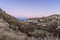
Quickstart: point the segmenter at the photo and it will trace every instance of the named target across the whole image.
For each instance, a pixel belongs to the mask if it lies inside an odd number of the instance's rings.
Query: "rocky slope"
[[[45,30],[53,32],[53,31],[58,32],[60,32],[60,31],[57,30],[60,29],[59,26],[60,28],[60,15],[59,14],[55,14],[50,16],[38,18],[31,18],[28,20],[27,21],[27,22],[35,24],[37,28],[45,29]]]
[[[6,14],[6,12],[1,9],[0,10],[0,40],[25,40],[27,37],[23,32],[17,31],[18,27],[21,22],[14,17],[8,14]]]
[[[59,32],[60,28],[60,15],[59,14],[55,14],[53,15],[47,16],[47,17],[35,18],[30,18],[24,22],[28,22],[30,24],[35,26],[35,30],[34,34],[32,33],[34,36],[40,36],[38,35],[42,36],[45,35],[45,36],[49,34],[51,36],[52,33],[54,37],[55,36],[59,35],[58,37],[60,37],[60,31]],[[41,33],[41,31],[42,31],[42,32]]]
[[[14,17],[8,14],[0,8],[0,40],[54,40],[59,39],[60,40],[60,30],[59,32],[60,28],[60,15],[55,14],[50,16],[38,18],[29,18],[28,20],[22,21],[21,21]]]
[[[31,35],[30,33],[34,31],[35,27],[33,27],[29,24],[21,21],[14,17],[8,14],[0,8],[0,40],[36,40],[36,38],[32,36]],[[39,38],[38,40],[40,40]]]

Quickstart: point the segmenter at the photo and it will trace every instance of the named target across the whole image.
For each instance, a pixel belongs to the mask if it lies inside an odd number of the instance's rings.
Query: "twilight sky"
[[[0,8],[1,8],[7,12],[7,13],[16,17],[28,17],[26,18],[31,17],[37,17],[46,16],[54,14],[60,14],[60,0],[0,0]]]

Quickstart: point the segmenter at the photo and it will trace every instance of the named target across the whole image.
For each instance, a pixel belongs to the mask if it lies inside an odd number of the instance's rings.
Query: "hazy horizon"
[[[14,16],[18,18],[21,17],[25,18],[38,17],[46,16],[54,14],[60,14],[60,0],[0,0],[0,8],[1,8],[7,12],[9,14]]]

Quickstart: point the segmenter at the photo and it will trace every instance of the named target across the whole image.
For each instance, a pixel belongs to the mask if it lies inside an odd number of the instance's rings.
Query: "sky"
[[[5,12],[13,16],[18,18],[21,17],[28,18],[35,17],[39,17],[51,15],[56,14],[60,14],[60,0],[0,0],[0,8],[1,8],[5,11],[7,11]]]

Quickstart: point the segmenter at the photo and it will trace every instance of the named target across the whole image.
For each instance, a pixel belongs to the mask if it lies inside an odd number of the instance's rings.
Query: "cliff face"
[[[0,10],[0,40],[48,40],[46,39],[50,40],[49,39],[53,40],[58,39],[60,38],[60,30],[59,32],[60,28],[60,15],[55,14],[50,16],[38,18],[29,18],[28,20],[22,21],[21,21],[14,17],[8,14],[4,11],[1,9]],[[59,35],[59,36],[58,37],[58,35]],[[51,39],[52,38],[54,39]]]

